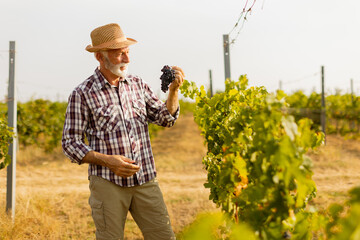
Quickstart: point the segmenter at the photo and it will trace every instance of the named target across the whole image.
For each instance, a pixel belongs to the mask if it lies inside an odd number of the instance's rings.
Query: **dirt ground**
[[[341,203],[347,198],[349,189],[360,185],[360,141],[358,140],[345,139],[344,137],[333,135],[326,136],[326,145],[321,147],[316,151],[308,156],[312,158],[314,167],[313,168],[314,173],[313,178],[317,186],[317,196],[312,203],[320,210],[326,208],[332,203]]]
[[[18,153],[17,174],[17,201],[15,227],[11,228],[10,220],[1,216],[4,210],[0,209],[0,239],[94,239],[94,225],[92,221],[90,208],[87,203],[89,195],[87,175],[87,165],[70,164],[59,148],[51,157],[34,148],[29,148]],[[206,173],[203,169],[201,161],[206,152],[203,139],[191,115],[181,115],[174,127],[159,132],[156,138],[152,140],[152,145],[156,163],[159,181],[171,219],[174,230],[177,234],[187,225],[192,222],[198,213],[209,211],[218,211],[212,202],[208,200],[209,190],[202,187],[206,180]],[[333,202],[340,202],[344,200],[349,189],[360,184],[360,141],[350,140],[335,136],[327,136],[327,145],[310,154],[314,164],[314,174],[313,178],[317,184],[318,192],[317,198],[312,202],[317,208],[323,209]],[[126,226],[126,239],[142,239],[140,231],[129,214]],[[5,209],[6,181],[6,170],[0,170],[0,206]]]

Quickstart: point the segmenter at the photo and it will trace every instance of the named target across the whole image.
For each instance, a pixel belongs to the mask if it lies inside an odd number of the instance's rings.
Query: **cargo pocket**
[[[95,225],[97,231],[105,231],[106,227],[105,219],[104,214],[103,202],[100,201],[95,199],[91,196],[89,199],[89,205],[91,206],[92,212],[92,217],[94,221]]]

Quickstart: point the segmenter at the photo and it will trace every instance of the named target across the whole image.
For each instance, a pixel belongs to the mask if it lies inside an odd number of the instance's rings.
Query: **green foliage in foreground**
[[[336,240],[360,240],[360,187],[357,187],[349,191],[350,199],[346,203],[341,205],[336,203],[337,204],[332,204],[329,208],[330,217],[327,223],[326,228],[327,239]]]
[[[208,147],[208,151],[203,160],[208,176],[205,187],[210,188],[210,197],[232,221],[221,222],[217,216],[210,215],[201,218],[202,222],[195,222],[186,234],[183,239],[255,239],[292,239],[301,240],[322,239],[345,240],[360,240],[360,188],[356,188],[350,191],[350,200],[343,205],[337,204],[332,205],[324,215],[307,206],[308,201],[315,196],[316,186],[312,179],[311,161],[305,154],[308,150],[320,146],[324,138],[323,134],[315,131],[311,128],[312,122],[308,119],[301,119],[296,123],[294,117],[287,114],[288,105],[285,100],[287,96],[281,90],[275,95],[270,94],[262,87],[247,87],[247,80],[245,76],[241,76],[238,82],[227,81],[225,92],[216,94],[210,99],[202,86],[199,90],[195,84],[186,81],[181,89],[183,94],[196,100],[196,108],[194,112],[195,120],[199,125]],[[234,238],[232,234],[237,231],[235,225],[242,229],[246,223],[252,233],[247,230],[243,230],[244,235]]]
[[[297,125],[293,117],[283,110],[287,107],[284,94],[271,95],[262,87],[247,87],[247,78],[243,75],[238,82],[227,81],[225,92],[217,94],[210,99],[202,86],[199,91],[193,83],[185,82],[182,88],[182,92],[185,96],[195,98],[197,105],[194,115],[208,146],[208,151],[203,161],[208,174],[208,178],[205,187],[210,188],[210,198],[226,213],[236,222],[246,222],[258,235],[260,239],[281,239],[288,231],[293,231],[296,221],[296,213],[303,211],[308,201],[315,196],[316,186],[312,179],[311,160],[304,155],[307,151],[320,145],[323,141],[324,137],[322,133],[317,133],[311,129],[311,121],[303,118]]]
[[[312,179],[311,160],[304,154],[310,149],[318,147],[324,140],[323,134],[315,131],[311,128],[312,122],[308,119],[301,119],[296,123],[294,117],[287,114],[288,105],[285,100],[287,96],[281,90],[275,95],[270,94],[262,87],[247,87],[247,80],[245,76],[241,76],[238,82],[227,81],[225,92],[216,94],[212,98],[208,97],[202,86],[199,90],[193,82],[185,82],[181,89],[185,97],[196,99],[196,107],[194,112],[195,120],[198,124],[208,146],[208,151],[203,160],[208,176],[205,187],[210,188],[210,197],[224,212],[225,218],[211,214],[202,216],[196,221],[181,235],[181,239],[258,239],[262,240],[279,239],[309,240],[316,239],[349,240],[360,240],[360,188],[356,188],[350,191],[350,200],[343,205],[337,204],[332,205],[326,213],[320,213],[307,205],[308,201],[315,196],[316,186]],[[237,235],[241,228],[242,235]]]
[[[360,240],[360,186],[349,191],[350,199],[343,204],[332,204],[325,213],[321,214],[313,210],[309,211],[301,211],[296,214],[296,221],[295,226],[292,230],[277,239],[310,240]],[[232,240],[239,239],[250,240],[255,239],[259,240],[265,238],[259,237],[259,233],[252,230],[246,222],[236,223],[232,221],[225,215],[209,213],[205,214],[198,215],[197,219],[180,234],[179,239],[186,240],[200,239],[205,240],[225,239]]]
[[[219,213],[212,213],[208,214],[200,214],[197,218],[189,227],[184,230],[179,239],[190,240],[208,240],[221,239],[240,240],[238,239],[254,240],[258,239],[257,237],[247,224],[236,224],[223,214]]]

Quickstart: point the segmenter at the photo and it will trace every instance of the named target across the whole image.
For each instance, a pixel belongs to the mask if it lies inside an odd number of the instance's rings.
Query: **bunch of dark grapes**
[[[287,232],[284,232],[283,237],[283,239],[291,239],[291,233],[289,231],[285,231]]]
[[[170,83],[175,80],[175,70],[174,70],[170,67],[167,65],[165,65],[162,69],[161,71],[163,72],[161,76],[160,75],[161,83],[161,90],[165,93],[169,88]]]

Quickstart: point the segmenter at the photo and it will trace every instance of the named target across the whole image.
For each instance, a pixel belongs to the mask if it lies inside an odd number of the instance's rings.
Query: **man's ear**
[[[94,54],[96,59],[101,63],[104,62],[104,57],[102,53],[101,52],[97,52]]]

